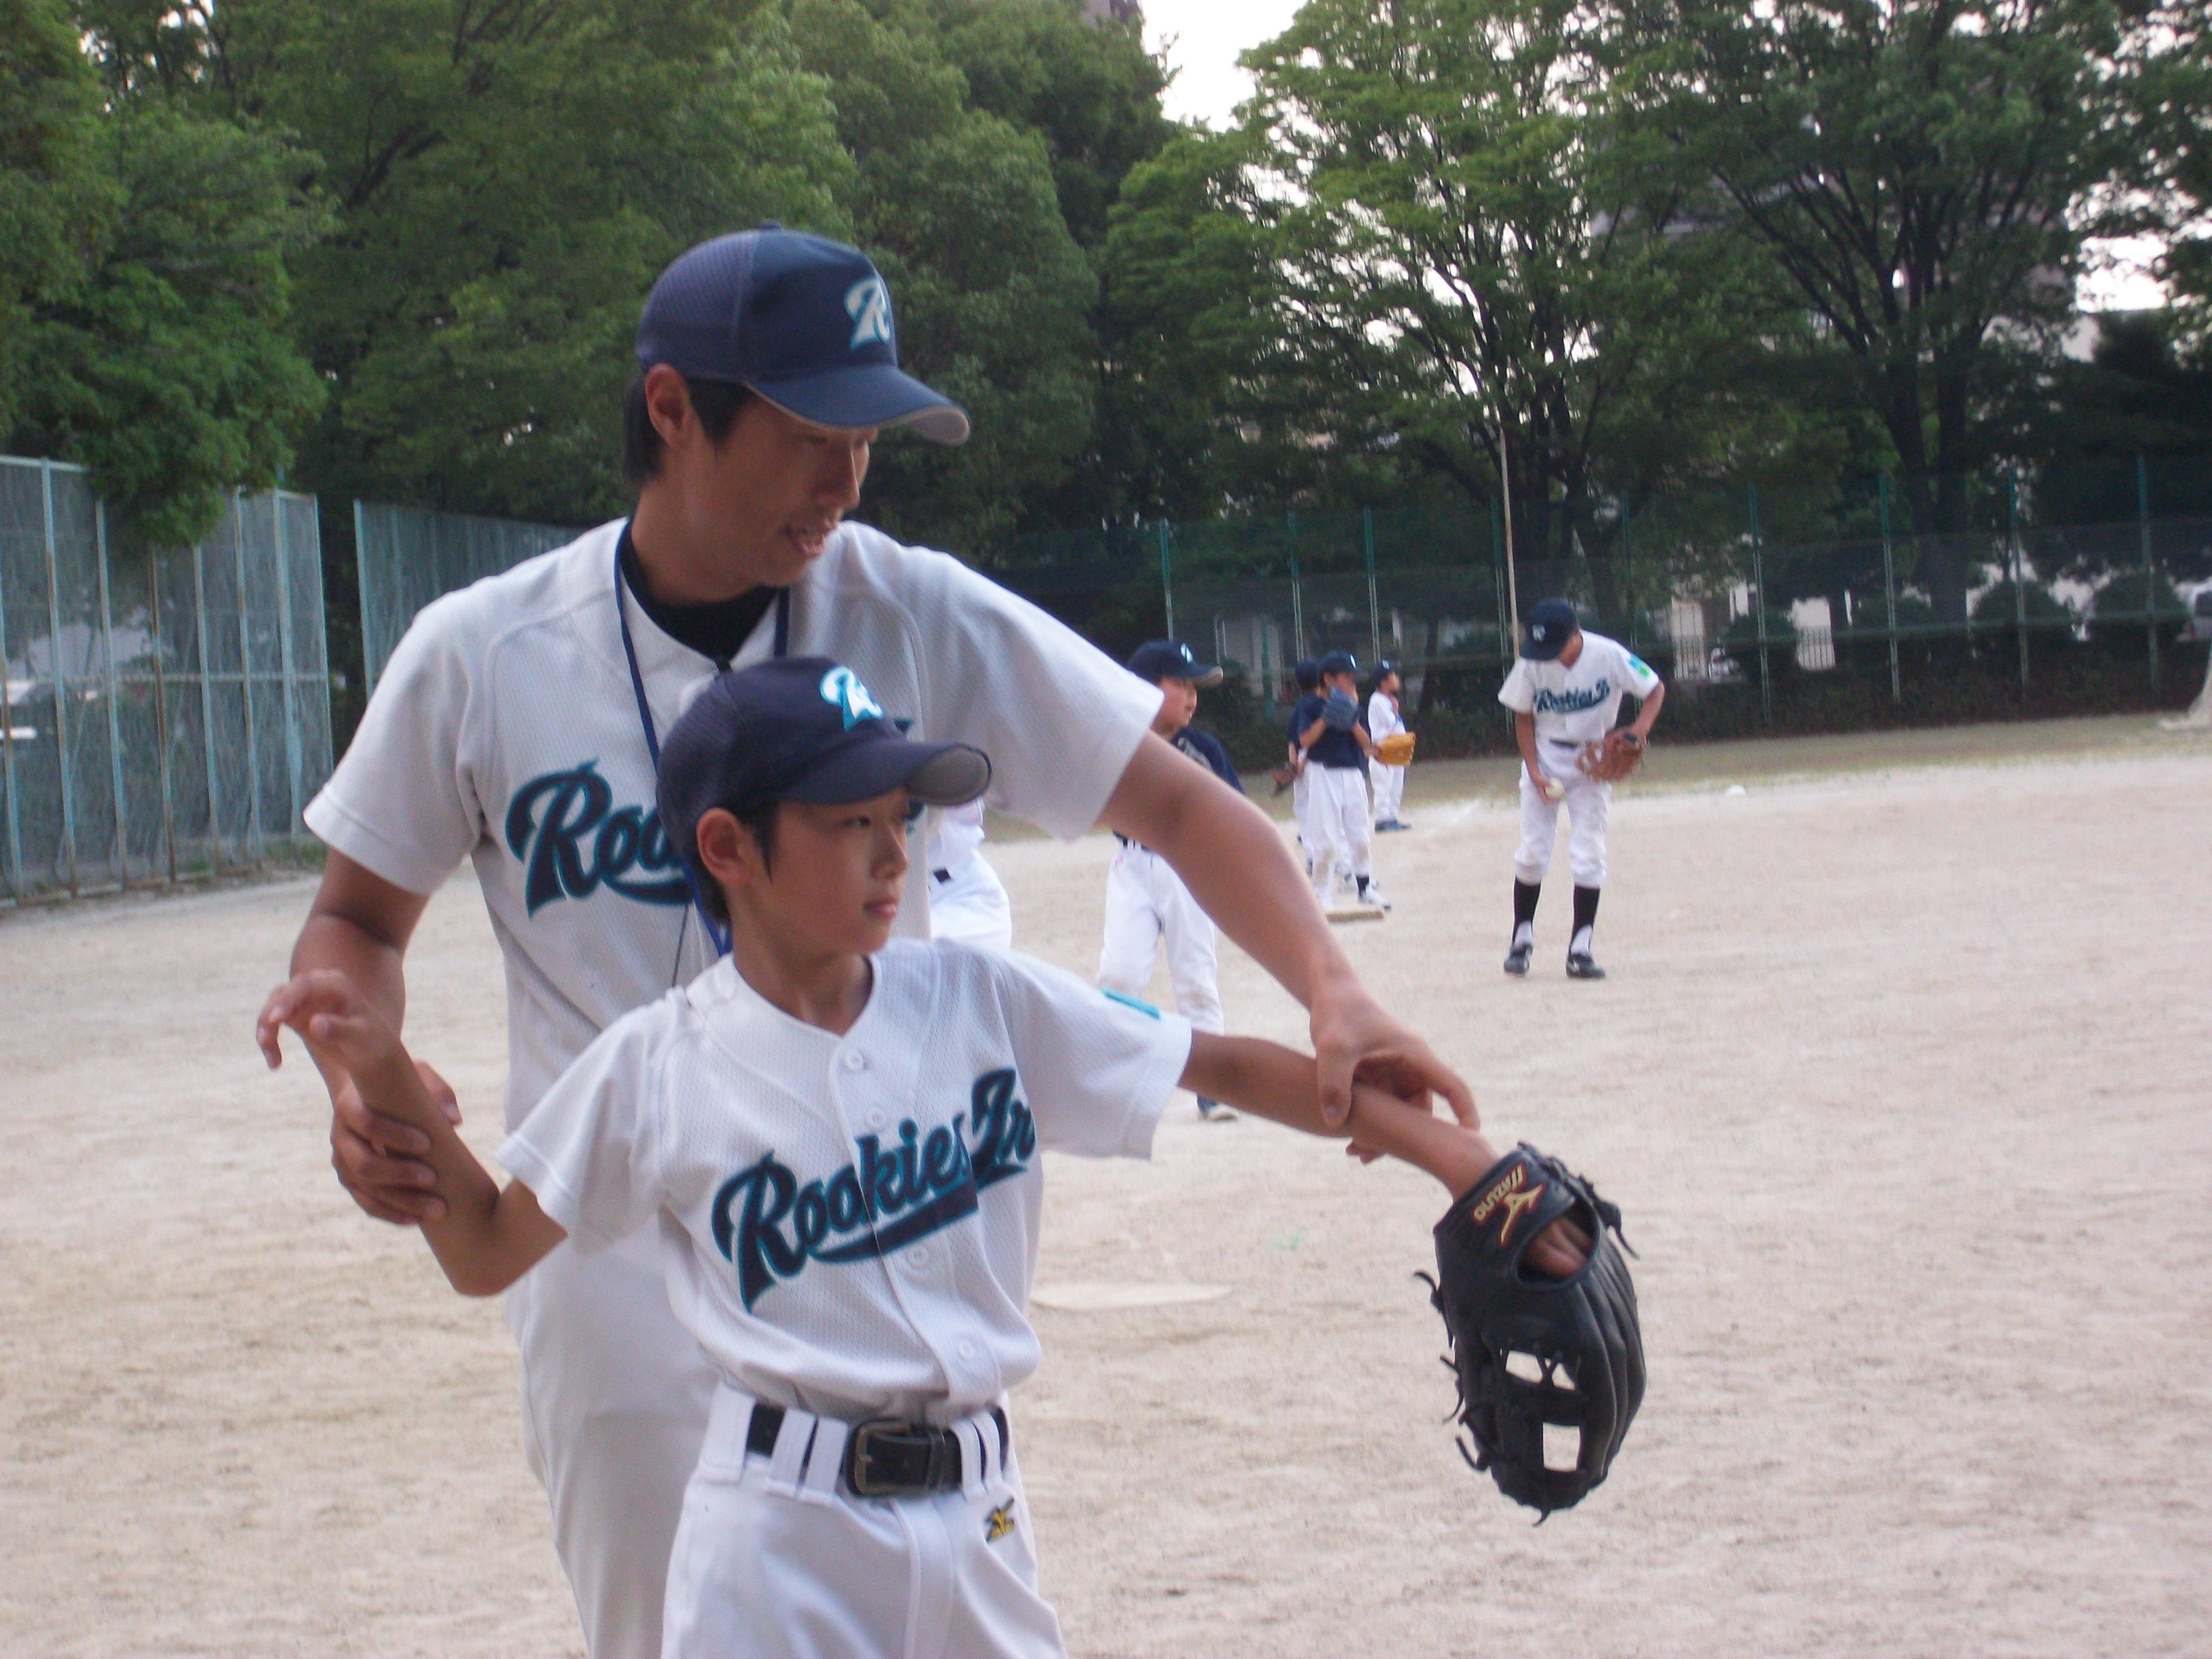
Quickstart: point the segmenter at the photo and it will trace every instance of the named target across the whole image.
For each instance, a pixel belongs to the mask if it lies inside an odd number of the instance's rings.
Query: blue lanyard
[[[621,539],[617,538],[613,575],[618,623],[646,744],[657,777],[660,753],[656,727],[646,691],[624,599],[625,580],[621,564]],[[692,861],[677,851],[696,911],[718,957],[730,953],[729,929],[716,921],[705,907]],[[780,659],[788,653],[791,597],[788,586],[778,591],[775,604],[774,657]]]

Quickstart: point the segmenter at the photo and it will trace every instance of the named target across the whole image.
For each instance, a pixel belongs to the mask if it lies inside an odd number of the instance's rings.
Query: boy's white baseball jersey
[[[1573,665],[1518,659],[1498,696],[1507,708],[1534,716],[1536,756],[1546,775],[1565,786],[1564,802],[1547,801],[1523,768],[1520,781],[1522,839],[1515,858],[1517,878],[1539,885],[1548,871],[1555,843],[1558,811],[1563,803],[1569,813],[1571,872],[1577,886],[1601,888],[1607,871],[1606,840],[1612,785],[1589,781],[1575,764],[1581,749],[1613,729],[1624,694],[1646,698],[1660,685],[1660,677],[1619,641],[1583,629],[1581,651]]]
[[[1373,815],[1376,823],[1395,823],[1401,805],[1407,768],[1370,762],[1370,780],[1374,800]],[[1368,710],[1368,726],[1370,736],[1379,744],[1383,738],[1407,730],[1396,702],[1379,688],[1370,695]]]
[[[615,1246],[655,1218],[669,1301],[726,1387],[750,1401],[819,1415],[811,1447],[745,1468],[743,1436],[710,1449],[692,1483],[667,1588],[666,1656],[835,1651],[887,1655],[1056,1651],[1056,1624],[1037,1595],[1018,1477],[994,1446],[969,1468],[964,1502],[906,1513],[887,1529],[906,1547],[883,1549],[884,1506],[931,1500],[854,1500],[834,1479],[842,1426],[878,1416],[952,1425],[986,1412],[1035,1370],[1039,1345],[1025,1316],[1041,1221],[1042,1151],[1142,1158],[1190,1052],[1188,1023],[1109,999],[1059,969],[1012,955],[900,939],[872,958],[873,981],[865,1011],[842,1036],[800,1022],[761,999],[727,961],[610,1027],[529,1112],[497,1155],[586,1256]],[[825,1643],[805,1631],[810,1619],[842,1626],[845,1639]]]
[[[1004,951],[1012,949],[1013,928],[1010,897],[994,868],[980,850],[986,836],[983,805],[980,800],[936,812],[936,824],[927,843],[931,936]]]
[[[511,1126],[605,1026],[696,975],[710,956],[654,809],[654,776],[624,653],[619,617],[627,614],[653,721],[664,734],[716,666],[659,631],[626,596],[618,614],[615,560],[619,523],[426,606],[396,650],[350,747],[306,818],[326,844],[405,890],[431,894],[465,857],[471,860],[506,960]],[[994,804],[1066,837],[1091,829],[1158,708],[1159,695],[1048,616],[948,558],[847,525],[791,591],[788,650],[847,664],[917,739],[969,741],[992,756]],[[596,1659],[656,1651],[667,1552],[708,1419],[714,1380],[696,1341],[669,1313],[651,1240],[641,1237],[593,1259],[559,1249],[508,1293],[507,1311],[523,1354],[526,1445],[553,1508],[556,1540]],[[927,933],[927,867],[915,859],[897,927],[908,936]],[[737,660],[760,660],[774,650],[773,610]]]

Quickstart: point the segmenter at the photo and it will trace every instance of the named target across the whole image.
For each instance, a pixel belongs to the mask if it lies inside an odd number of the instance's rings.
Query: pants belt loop
[[[792,1496],[797,1496],[809,1448],[820,1419],[803,1411],[787,1410],[779,1432],[769,1475],[769,1487]]]
[[[962,1450],[962,1492],[971,1498],[981,1493],[991,1479],[983,1450],[983,1437],[979,1431],[975,1419],[970,1418],[954,1425]]]
[[[825,1504],[836,1502],[849,1431],[848,1424],[831,1419],[818,1419],[802,1492],[799,1494],[802,1498]]]

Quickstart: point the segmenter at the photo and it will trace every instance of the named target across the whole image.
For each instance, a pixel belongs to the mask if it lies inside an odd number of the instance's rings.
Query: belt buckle
[[[847,1484],[854,1495],[865,1498],[889,1498],[911,1495],[919,1490],[910,1478],[879,1477],[877,1469],[877,1441],[897,1441],[910,1448],[917,1443],[914,1426],[900,1419],[884,1418],[865,1420],[853,1426],[848,1438],[844,1470]]]

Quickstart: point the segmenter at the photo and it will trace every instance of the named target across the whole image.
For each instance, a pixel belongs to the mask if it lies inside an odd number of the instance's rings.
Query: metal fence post
[[[2009,470],[2006,474],[2008,558],[2014,592],[2015,618],[2019,650],[2021,690],[2027,691],[2029,681],[2029,654],[2025,599],[2026,568],[2017,526],[2017,473]]]
[[[196,631],[198,648],[198,669],[203,717],[203,742],[208,798],[207,830],[210,867],[219,867],[222,852],[218,771],[216,758],[211,664],[210,655],[204,576],[204,541],[195,543],[192,548]]]
[[[105,659],[118,887],[127,888],[129,878],[129,845],[120,718],[120,684],[115,661],[108,547],[104,503],[94,502],[101,634]]]
[[[1516,620],[1511,612],[1507,578],[1502,552],[1498,501],[1494,497],[1489,503],[1489,519],[1493,571],[1493,584],[1499,620],[1498,628],[1502,659],[1510,662],[1514,653]]]
[[[6,677],[8,653],[4,585],[4,566],[0,566],[0,784],[4,789],[8,890],[12,899],[20,903],[22,894],[19,796],[14,752],[14,702],[12,687]]]
[[[167,711],[165,665],[167,641],[163,628],[159,578],[160,557],[158,551],[149,548],[148,556],[155,722],[164,849],[167,881],[173,885],[177,878],[173,810],[173,791],[170,752],[172,738]]]
[[[1763,548],[1759,523],[1755,483],[1747,485],[1753,568],[1753,599],[1755,642],[1759,661],[1761,694],[1762,725],[1771,725],[1771,685],[1767,640],[1765,593],[1763,572]]]
[[[239,638],[241,656],[240,679],[243,699],[250,817],[247,846],[249,858],[258,862],[264,851],[263,810],[258,766],[258,741],[252,684],[252,671],[243,506],[246,498],[242,490],[233,490],[232,501]]]
[[[1175,638],[1175,623],[1172,593],[1170,562],[1170,521],[1164,519],[1158,526],[1158,539],[1165,619],[1165,630],[1167,637]]]
[[[2139,453],[2136,459],[2138,503],[2139,532],[2148,646],[2148,660],[2154,691],[2157,684],[2160,668],[2157,623],[2153,586],[2154,562],[2146,458]]]
[[[1363,551],[1370,618],[1370,663],[1381,659],[1378,605],[1374,559],[1374,540],[1371,507],[1362,507]]]
[[[50,635],[50,655],[54,695],[54,714],[64,847],[69,891],[75,896],[79,886],[76,847],[74,798],[69,725],[66,716],[66,678],[62,662],[62,630],[58,602],[58,585],[51,460],[40,460]]]
[[[1306,655],[1303,618],[1302,580],[1297,554],[1297,521],[1296,511],[1287,513],[1291,588],[1291,602],[1294,650],[1293,663],[1303,659]]]
[[[1878,488],[1887,620],[1887,644],[1893,703],[1902,704],[1893,547],[1887,476],[1885,472],[1878,475]]]
[[[288,543],[284,521],[284,503],[281,490],[271,490],[278,595],[278,626],[283,687],[281,705],[283,715],[289,809],[289,834],[297,836],[302,830],[302,760],[296,710],[296,686]]]

